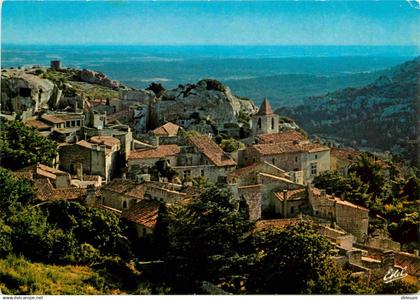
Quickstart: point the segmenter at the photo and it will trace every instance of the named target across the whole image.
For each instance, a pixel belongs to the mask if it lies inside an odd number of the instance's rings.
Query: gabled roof
[[[227,176],[240,177],[246,175],[252,172],[259,167],[263,165],[268,166],[277,171],[286,173],[287,172],[265,161],[261,161],[263,162],[258,162],[251,164],[251,165],[236,169],[227,174],[229,175]]]
[[[83,188],[72,187],[68,188],[54,188],[52,184],[48,178],[40,178],[38,179],[34,179],[34,187],[36,191],[36,195],[38,199],[42,201],[61,200],[78,200],[87,195],[87,190]]]
[[[259,109],[259,110],[256,115],[270,115],[274,114],[274,113],[269,102],[267,98],[264,98],[264,100]]]
[[[329,147],[319,144],[312,143],[306,142],[297,143],[293,142],[286,143],[280,143],[260,144],[252,145],[251,147],[258,152],[261,156],[270,155],[275,155],[283,153],[289,153],[312,152],[316,152],[329,150]]]
[[[189,139],[191,143],[211,161],[214,165],[219,166],[235,166],[236,162],[231,158],[213,141],[209,137],[205,136],[197,136],[195,137],[190,137]]]
[[[26,125],[34,128],[40,130],[47,129],[51,129],[51,126],[39,120],[33,119],[31,120],[27,120],[24,122],[25,124]]]
[[[18,170],[15,172],[20,173],[29,172],[38,177],[40,176],[42,177],[46,177],[51,179],[54,180],[56,179],[57,175],[67,175],[69,174],[65,172],[48,166],[43,164],[38,163]]]
[[[137,150],[131,151],[128,157],[128,160],[139,159],[163,158],[169,156],[174,156],[180,153],[181,152],[181,148],[177,145],[161,145],[156,148],[143,150]]]
[[[109,191],[132,197],[139,199],[143,199],[145,190],[145,188],[144,184],[141,184],[133,180],[123,179],[119,178],[115,178],[110,182],[102,187],[101,190],[108,191]]]
[[[176,136],[178,132],[178,131],[181,127],[178,125],[171,122],[167,122],[167,123],[159,127],[158,127],[152,131],[154,135],[161,136]]]
[[[116,138],[111,136],[92,136],[89,141],[92,143],[100,145],[104,145],[107,147],[111,148],[116,145],[121,143],[120,142],[119,139]]]
[[[303,134],[295,130],[289,129],[291,130],[284,130],[277,133],[271,133],[261,134],[257,136],[258,142],[258,143],[262,144],[273,143],[275,143],[296,142],[294,141],[301,142],[306,141],[307,139]]]
[[[144,226],[145,227],[152,229],[156,226],[159,211],[160,203],[154,200],[141,200],[122,212],[122,216],[121,217],[128,220]]]

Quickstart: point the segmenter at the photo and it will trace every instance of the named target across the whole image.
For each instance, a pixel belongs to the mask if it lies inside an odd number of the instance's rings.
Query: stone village
[[[249,207],[250,219],[256,222],[257,229],[286,226],[304,218],[312,221],[321,234],[327,237],[336,247],[336,260],[340,265],[348,264],[353,272],[369,280],[383,277],[390,268],[406,268],[407,274],[420,276],[419,256],[400,252],[400,245],[386,236],[368,236],[369,210],[351,203],[328,192],[313,187],[311,183],[315,176],[325,171],[334,170],[345,173],[352,157],[358,154],[353,150],[330,147],[307,138],[295,124],[285,121],[273,111],[268,99],[264,99],[258,109],[251,100],[235,97],[228,88],[214,80],[204,79],[195,84],[181,85],[177,88],[160,93],[149,90],[129,89],[97,72],[86,70],[80,72],[83,81],[118,90],[118,98],[85,100],[83,95],[70,95],[46,79],[41,79],[33,74],[31,69],[23,71],[17,69],[2,73],[1,117],[8,119],[20,119],[28,126],[36,129],[41,135],[48,136],[59,142],[59,152],[54,168],[39,164],[16,171],[16,175],[33,180],[40,201],[66,200],[77,201],[108,210],[133,223],[140,238],[153,232],[158,217],[160,203],[170,204],[189,200],[199,193],[204,183],[211,183],[230,190],[235,197],[245,200]],[[241,146],[229,152],[224,151],[216,140],[217,133],[236,140]],[[59,72],[62,68],[60,61],[53,61],[50,68]]]

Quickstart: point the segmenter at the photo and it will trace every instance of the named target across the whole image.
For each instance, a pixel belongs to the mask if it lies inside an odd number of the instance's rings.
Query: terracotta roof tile
[[[273,143],[281,143],[297,141],[302,142],[302,141],[306,141],[307,139],[303,134],[297,131],[293,130],[285,130],[278,133],[273,133],[261,134],[257,136],[258,142],[258,143],[262,144]]]
[[[137,195],[141,197],[139,198],[142,198],[144,194],[144,185],[137,182],[129,179],[115,178],[110,182],[101,187],[102,190],[110,191],[116,193],[125,194],[130,193],[132,190],[133,192],[132,196]],[[141,194],[142,188],[143,190],[143,194]]]
[[[126,219],[135,223],[140,224],[148,228],[152,229],[155,227],[157,220],[159,211],[160,203],[154,200],[142,200],[122,212],[122,218]]]
[[[263,156],[268,155],[274,155],[284,153],[312,152],[323,151],[328,150],[328,147],[320,144],[311,143],[307,142],[299,143],[290,142],[286,143],[280,143],[264,144],[260,144],[252,145],[251,147],[256,150],[259,154]]]
[[[42,201],[61,200],[79,200],[87,194],[87,190],[82,188],[73,187],[69,188],[61,188],[57,189],[53,187],[53,186],[48,178],[41,178],[37,179],[34,179],[34,187],[36,191],[37,198]]]
[[[342,160],[350,160],[354,159],[361,154],[357,151],[352,149],[346,148],[331,148],[331,156],[333,156]]]
[[[208,158],[214,165],[219,166],[235,166],[236,162],[231,158],[213,141],[209,137],[205,136],[198,136],[196,137],[191,137],[189,138],[192,144]]]
[[[51,129],[51,126],[39,120],[38,120],[32,119],[34,120],[27,120],[24,122],[25,124],[26,125],[34,128],[40,130],[47,129]]]
[[[169,156],[174,156],[180,153],[181,149],[178,145],[161,145],[157,147],[158,148],[143,150],[139,150],[131,151],[129,155],[128,160],[139,159],[162,158]]]
[[[92,143],[100,145],[104,145],[110,148],[111,148],[116,145],[120,144],[120,140],[114,137],[110,136],[92,136],[89,141]]]
[[[41,116],[41,120],[42,119],[48,122],[56,124],[62,123],[66,122],[60,118],[57,117],[53,115],[47,115],[45,114]]]
[[[171,122],[167,122],[167,123],[159,127],[158,127],[152,131],[155,135],[160,136],[176,136],[178,132],[178,131],[181,127],[178,125]]]

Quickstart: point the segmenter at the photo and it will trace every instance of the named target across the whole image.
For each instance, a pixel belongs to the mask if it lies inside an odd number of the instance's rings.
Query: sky
[[[118,45],[411,45],[420,46],[420,10],[416,2],[400,1],[251,1],[200,1],[196,2],[190,1],[69,1],[6,1],[2,3],[1,18],[1,39],[3,44],[79,45],[113,44]]]

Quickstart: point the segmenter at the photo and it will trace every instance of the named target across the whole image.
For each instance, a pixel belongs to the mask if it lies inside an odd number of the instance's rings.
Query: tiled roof
[[[92,143],[100,145],[104,145],[110,148],[111,148],[116,145],[120,144],[120,143],[119,139],[116,138],[111,136],[92,136],[89,141]]]
[[[262,144],[258,144],[250,146],[255,149],[259,154],[263,156],[268,155],[274,155],[284,153],[312,152],[323,151],[328,150],[328,147],[320,144],[316,144],[307,142],[299,143],[290,142],[286,143],[282,143]]]
[[[141,184],[133,180],[117,178],[115,178],[110,182],[102,187],[101,190],[104,190],[113,192],[128,195],[137,198],[142,199],[144,195],[144,184]]]
[[[127,109],[128,110],[122,110],[118,112],[112,113],[114,114],[107,115],[107,117],[106,118],[108,122],[112,122],[120,119],[129,118],[133,116],[133,111],[131,111]]]
[[[160,136],[176,136],[178,132],[178,131],[181,127],[178,125],[171,122],[167,122],[167,123],[159,127],[158,127],[152,131],[155,135]]]
[[[143,150],[139,150],[131,151],[129,155],[128,160],[133,159],[142,159],[159,158],[163,158],[169,156],[174,156],[180,153],[181,149],[178,145],[161,145],[157,147],[158,148]]]
[[[30,172],[33,174],[37,175],[55,180],[57,175],[64,175],[69,174],[65,172],[48,166],[43,164],[37,163],[37,164],[26,167],[19,170],[16,172]]]
[[[261,134],[257,136],[258,142],[258,143],[262,144],[273,143],[281,143],[297,141],[302,142],[302,141],[306,141],[307,139],[303,134],[295,130],[283,130],[285,131],[281,131],[278,133],[273,133]]]
[[[282,228],[283,228],[296,223],[300,222],[300,218],[291,218],[289,219],[278,219],[264,220],[260,220],[256,222],[256,230],[261,230],[270,229],[277,228],[275,229]]]
[[[160,203],[154,200],[142,200],[122,212],[122,218],[126,219],[135,223],[140,224],[148,228],[152,229],[155,227],[157,220],[159,211]]]
[[[233,166],[237,163],[231,158],[213,141],[209,137],[205,136],[197,136],[195,137],[191,137],[189,138],[192,144],[208,158],[214,165],[219,166]]]
[[[65,121],[60,118],[57,117],[53,115],[47,115],[45,114],[41,116],[41,120],[42,119],[51,123],[59,124],[60,123],[64,123]]]
[[[45,129],[49,129],[52,127],[47,124],[39,120],[32,119],[34,120],[27,120],[24,122],[25,124],[26,125],[34,128],[40,130]]]
[[[42,201],[61,200],[78,200],[87,194],[87,190],[85,189],[75,187],[67,188],[61,188],[57,189],[53,187],[53,186],[48,178],[41,178],[37,179],[34,179],[34,187],[36,191],[37,198]]]
[[[360,156],[360,152],[357,151],[352,149],[344,148],[331,148],[331,156],[338,158],[342,160],[350,160],[355,159],[359,154]]]
[[[95,147],[98,147],[99,145],[83,140],[80,141],[75,144],[85,148],[92,149],[93,149],[95,145]],[[110,148],[105,146],[105,154],[107,155],[111,153],[113,151]]]
[[[259,109],[259,110],[256,115],[272,115],[273,113],[273,111],[269,102],[267,98],[265,98]]]
[[[306,189],[298,189],[294,190],[287,190],[286,195],[286,200],[296,200],[301,199],[306,197]],[[284,201],[284,192],[282,191],[278,192],[275,192],[274,194],[277,199],[281,201]]]
[[[243,167],[238,169],[233,170],[232,172],[228,173],[229,176],[240,177],[247,174],[251,173],[254,169],[262,165],[266,165],[271,167],[272,168],[277,170],[278,171],[286,173],[285,172],[285,171],[265,161],[260,162],[254,163],[248,166]]]

